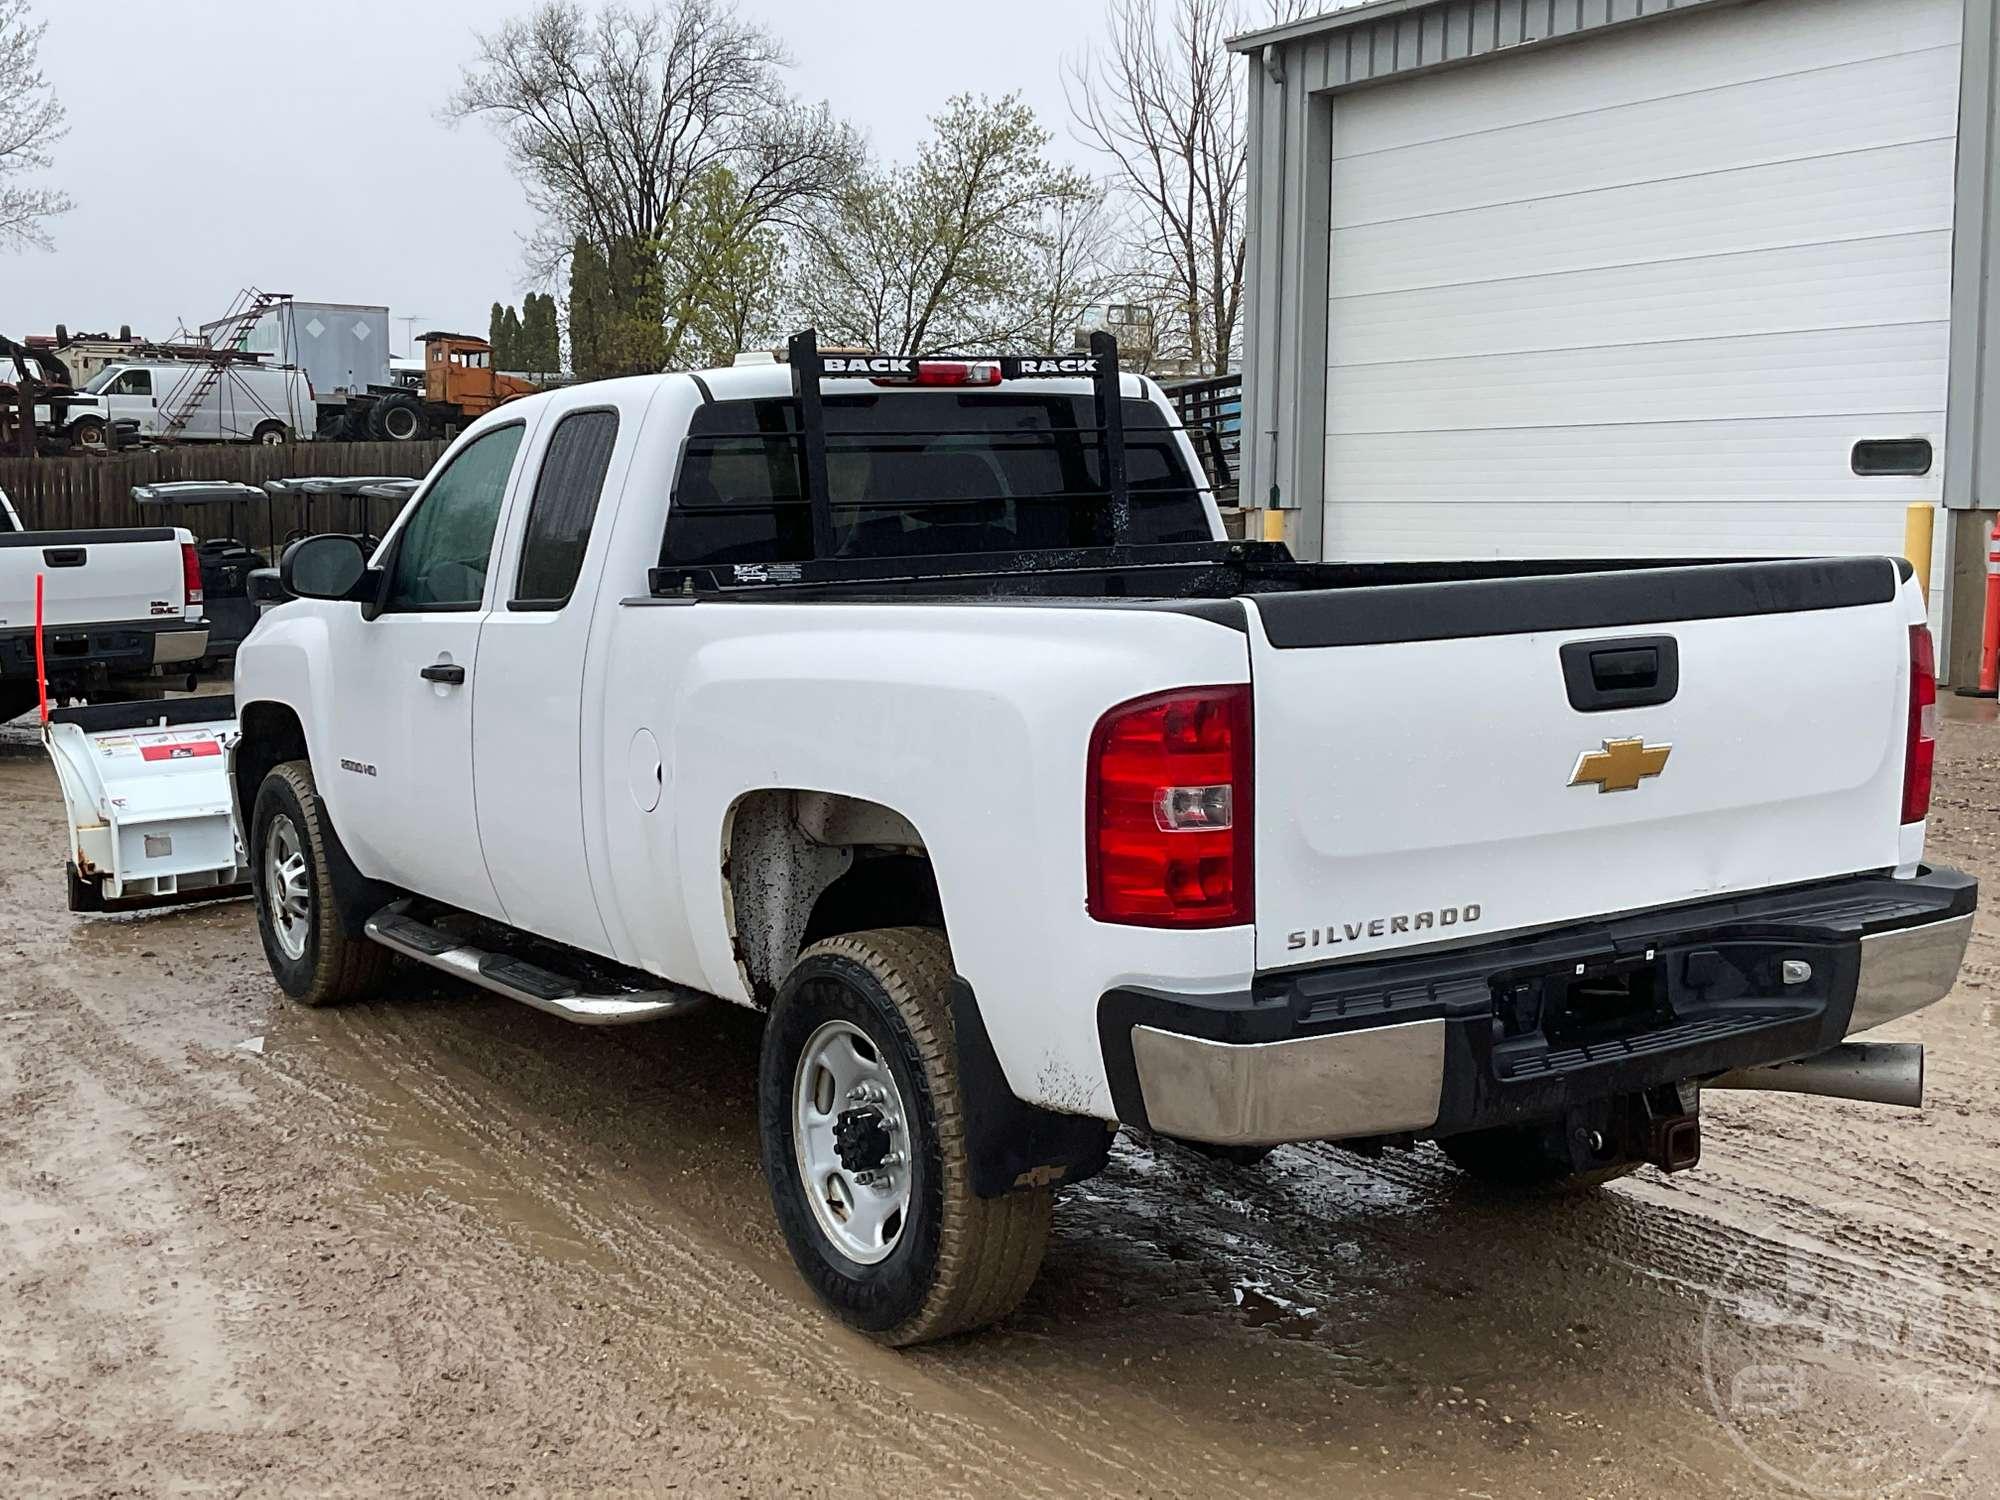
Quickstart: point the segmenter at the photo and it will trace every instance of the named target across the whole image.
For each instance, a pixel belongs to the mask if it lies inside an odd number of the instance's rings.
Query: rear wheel
[[[260,444],[270,446],[281,445],[289,441],[289,430],[284,423],[276,421],[267,421],[256,428],[253,435],[255,441]]]
[[[251,870],[260,934],[273,975],[284,993],[304,1004],[318,1006],[369,996],[378,990],[393,962],[393,954],[359,932],[359,913],[342,911],[333,881],[331,854],[334,833],[318,796],[308,762],[297,760],[276,765],[266,776],[255,799],[251,833]]]
[[[1637,1170],[1642,1161],[1616,1158],[1583,1169],[1551,1147],[1546,1128],[1535,1126],[1508,1126],[1468,1132],[1438,1140],[1439,1149],[1464,1173],[1489,1187],[1516,1192],[1584,1192]]]
[[[763,1163],[780,1226],[802,1275],[842,1320],[890,1346],[911,1345],[991,1324],[1014,1309],[1035,1279],[1047,1243],[1053,1191],[1044,1187],[984,1200],[971,1190],[964,1117],[946,991],[953,970],[943,935],[930,929],[896,928],[841,935],[808,947],[782,986],[767,1023],[760,1069],[760,1123]]]
[[[394,441],[411,441],[421,436],[423,418],[421,405],[415,397],[406,393],[397,393],[382,397],[369,407],[368,422],[371,434],[381,440]]]

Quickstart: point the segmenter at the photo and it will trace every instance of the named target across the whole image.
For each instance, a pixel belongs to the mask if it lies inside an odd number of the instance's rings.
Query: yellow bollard
[[[1935,506],[1928,502],[1912,502],[1907,506],[1903,554],[1910,563],[1926,604],[1928,606],[1931,561],[1933,553],[1933,531],[1935,519]]]
[[[1267,508],[1262,511],[1262,540],[1269,542],[1283,542],[1286,538],[1285,512],[1276,508]]]

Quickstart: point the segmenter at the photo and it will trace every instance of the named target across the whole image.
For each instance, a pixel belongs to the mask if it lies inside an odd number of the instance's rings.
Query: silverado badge
[[[1603,740],[1601,749],[1586,751],[1579,755],[1569,783],[1571,787],[1594,784],[1600,793],[1637,789],[1642,779],[1661,775],[1672,749],[1671,744],[1647,745],[1642,738]]]

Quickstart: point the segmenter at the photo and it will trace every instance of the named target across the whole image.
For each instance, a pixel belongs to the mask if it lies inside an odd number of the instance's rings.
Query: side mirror
[[[304,538],[287,547],[280,558],[279,577],[283,589],[291,596],[332,601],[363,601],[363,586],[368,577],[367,557],[358,538],[348,535],[324,534]]]

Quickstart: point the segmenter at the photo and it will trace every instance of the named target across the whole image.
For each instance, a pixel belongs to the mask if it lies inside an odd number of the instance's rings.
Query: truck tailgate
[[[117,529],[27,532],[0,536],[0,599],[8,616],[0,625],[10,628],[33,625],[34,577],[39,573],[44,578],[44,618],[48,627],[182,617],[185,613],[182,544],[191,534],[172,528]]]
[[[1890,559],[1713,564],[1251,596],[1260,624],[1251,629],[1256,769],[1257,961],[1266,970],[1510,932],[1898,864],[1911,624],[1921,618]]]

